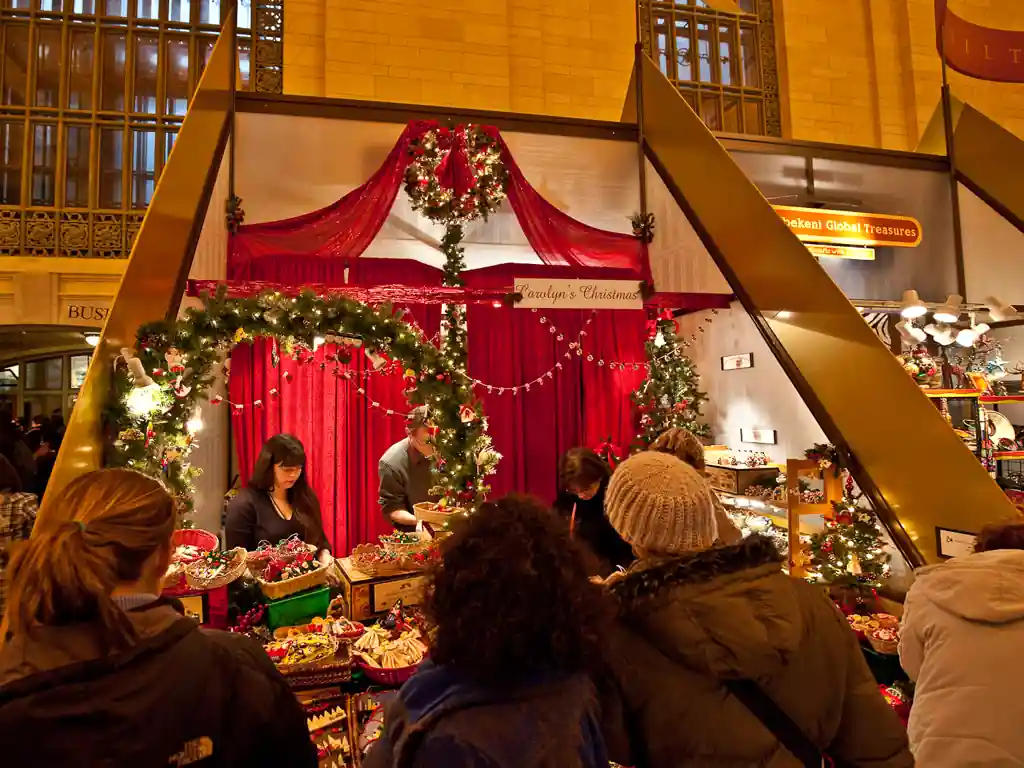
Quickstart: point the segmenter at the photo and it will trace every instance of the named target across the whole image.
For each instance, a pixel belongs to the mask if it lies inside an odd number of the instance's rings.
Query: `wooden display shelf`
[[[766,500],[723,492],[718,492],[718,496],[728,508],[747,514],[758,515],[770,519],[777,527],[789,531],[789,519],[788,510],[779,502],[770,502]],[[819,533],[823,530],[823,523],[819,524],[813,518],[801,516],[799,522],[800,533],[804,535]],[[750,501],[761,502],[760,506],[742,503],[732,503],[737,501]]]
[[[1005,395],[1001,396],[995,395],[983,395],[979,398],[981,403],[986,404],[1015,403],[1024,403],[1024,393],[1020,394],[1014,395]]]
[[[981,390],[973,389],[924,389],[920,390],[929,398],[938,399],[946,398],[951,399],[973,399],[982,398],[982,394]]]
[[[1024,451],[1005,451],[1003,452],[996,452],[993,454],[995,461],[1008,460],[1024,460]]]

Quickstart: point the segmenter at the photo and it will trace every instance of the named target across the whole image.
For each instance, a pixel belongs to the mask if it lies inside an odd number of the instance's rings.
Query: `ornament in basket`
[[[419,532],[406,532],[396,531],[390,534],[380,536],[379,540],[384,550],[399,556],[411,555],[418,552],[423,552],[431,546],[431,539],[428,534]]]
[[[417,519],[433,526],[441,527],[447,524],[453,518],[465,512],[462,508],[456,507],[450,507],[434,502],[421,502],[413,505],[413,510]]]
[[[426,656],[427,649],[418,630],[412,628],[402,632],[395,638],[392,631],[380,625],[369,628],[352,646],[358,664],[368,679],[381,685],[398,686],[407,681],[415,672]]]
[[[244,574],[246,570],[246,551],[240,547],[229,551],[211,551],[188,566],[185,571],[187,583],[193,590],[204,591],[215,589],[224,586],[233,582]]]
[[[290,563],[278,558],[270,561],[258,579],[261,590],[267,599],[276,600],[307,590],[325,583],[327,579],[327,569],[318,561],[313,558],[313,554],[308,551],[297,555]]]
[[[301,554],[308,552],[315,552],[316,547],[305,543],[294,533],[291,537],[282,540],[275,545],[266,540],[260,542],[256,550],[249,551],[246,557],[247,565],[252,576],[258,578],[265,569],[271,560],[275,559],[285,562],[291,562]]]
[[[881,627],[865,633],[869,642],[876,652],[883,654],[892,655],[898,655],[899,633],[898,629],[887,627]]]
[[[369,576],[393,575],[404,571],[403,561],[405,556],[387,550],[381,546],[370,544],[363,544],[354,548],[351,554],[351,560],[356,569]]]

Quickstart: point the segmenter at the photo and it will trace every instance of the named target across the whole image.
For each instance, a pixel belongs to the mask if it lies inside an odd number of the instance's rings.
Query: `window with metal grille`
[[[126,257],[171,149],[230,5],[230,0],[0,0],[0,255],[41,255]],[[251,87],[253,16],[262,12],[259,0],[238,0],[238,25],[240,88]],[[280,18],[280,2],[270,4],[273,17]]]
[[[704,0],[640,0],[639,7],[643,48],[672,82],[708,127],[717,132],[781,136],[772,0],[736,0],[742,12],[738,15],[713,10]]]

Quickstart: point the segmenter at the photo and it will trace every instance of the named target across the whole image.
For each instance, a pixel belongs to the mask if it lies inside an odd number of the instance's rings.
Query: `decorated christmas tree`
[[[843,499],[833,502],[834,518],[825,520],[824,531],[811,536],[811,568],[817,579],[834,586],[867,589],[877,588],[888,575],[890,555],[884,550],[884,540],[876,516],[870,509],[860,506],[850,490],[850,483]]]
[[[700,422],[702,407],[707,398],[705,393],[699,390],[699,376],[693,361],[683,353],[676,323],[670,312],[665,312],[649,323],[648,338],[645,346],[648,363],[648,375],[631,397],[641,413],[640,424],[641,430],[637,438],[637,448],[646,448],[665,430],[677,427],[684,428],[699,436],[709,435],[708,426]]]

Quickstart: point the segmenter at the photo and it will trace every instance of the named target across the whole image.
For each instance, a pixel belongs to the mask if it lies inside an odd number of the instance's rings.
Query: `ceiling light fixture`
[[[901,315],[906,318],[914,318],[922,316],[927,312],[927,308],[924,303],[920,300],[917,290],[906,290],[903,294]]]
[[[945,303],[934,311],[932,315],[935,320],[945,323],[954,323],[959,320],[961,313],[961,306],[963,301],[963,297],[956,294],[948,295]]]
[[[100,340],[100,335],[97,333],[85,333],[84,338],[85,342],[90,346],[95,347],[97,346]]]

